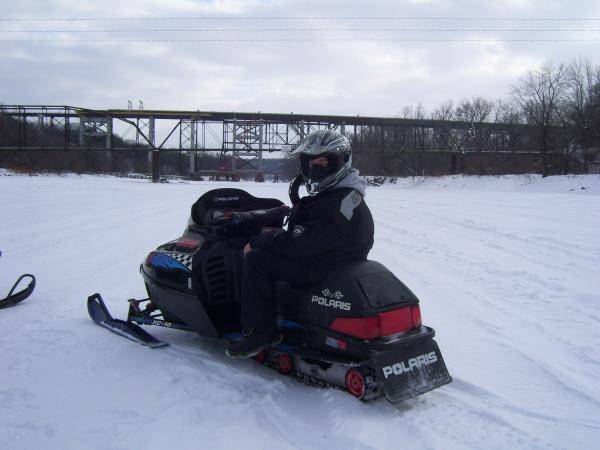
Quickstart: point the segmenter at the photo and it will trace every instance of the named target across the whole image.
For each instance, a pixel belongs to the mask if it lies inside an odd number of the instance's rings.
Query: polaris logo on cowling
[[[241,198],[238,196],[226,196],[221,197],[214,197],[213,201],[224,202],[233,201],[237,201]]]
[[[313,295],[311,301],[313,303],[318,303],[319,305],[348,311],[351,309],[351,304],[346,302],[338,301],[340,300],[329,299],[315,295]]]
[[[433,351],[426,354],[420,355],[414,358],[409,359],[406,363],[403,361],[396,363],[392,365],[383,367],[382,369],[384,376],[386,379],[391,375],[395,375],[395,376],[410,372],[415,368],[419,368],[433,364],[438,361],[437,354]]]
[[[329,307],[346,311],[350,311],[351,307],[351,303],[340,301],[344,296],[341,291],[336,291],[335,293],[331,293],[330,289],[326,289],[321,292],[323,296],[313,295],[311,301],[313,303],[318,303],[319,305]]]

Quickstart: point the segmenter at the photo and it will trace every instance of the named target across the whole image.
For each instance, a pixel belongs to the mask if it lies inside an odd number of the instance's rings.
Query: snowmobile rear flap
[[[433,339],[425,338],[417,342],[386,352],[378,353],[372,357],[371,362],[383,387],[386,398],[393,403],[406,399],[414,397],[449,383],[452,381],[437,344]]]

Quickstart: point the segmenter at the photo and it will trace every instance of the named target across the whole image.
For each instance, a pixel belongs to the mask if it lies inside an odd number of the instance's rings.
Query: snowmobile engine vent
[[[213,304],[224,304],[228,303],[229,297],[226,263],[224,257],[221,255],[211,255],[205,260],[204,271],[207,292],[209,302]]]

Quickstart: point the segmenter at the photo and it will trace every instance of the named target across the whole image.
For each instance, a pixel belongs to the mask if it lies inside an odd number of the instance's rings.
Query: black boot
[[[227,355],[234,358],[252,358],[265,349],[280,344],[283,338],[281,332],[277,329],[261,332],[252,329],[244,332],[241,340],[230,345],[226,351]]]

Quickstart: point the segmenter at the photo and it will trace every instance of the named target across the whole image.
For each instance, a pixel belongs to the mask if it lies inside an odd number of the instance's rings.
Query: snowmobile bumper
[[[419,395],[449,383],[453,381],[447,369],[438,346],[433,337],[435,332],[430,328],[422,326],[420,332],[405,340],[401,339],[388,351],[378,351],[371,357],[370,365],[376,372],[377,378],[380,382],[387,400],[394,403]]]
[[[36,280],[34,276],[30,274],[24,274],[16,281],[9,292],[8,296],[4,299],[0,299],[0,309],[6,308],[14,305],[28,298],[31,294],[35,288],[36,284]],[[14,292],[19,284],[24,278],[28,278],[31,280],[28,286],[18,292]]]

